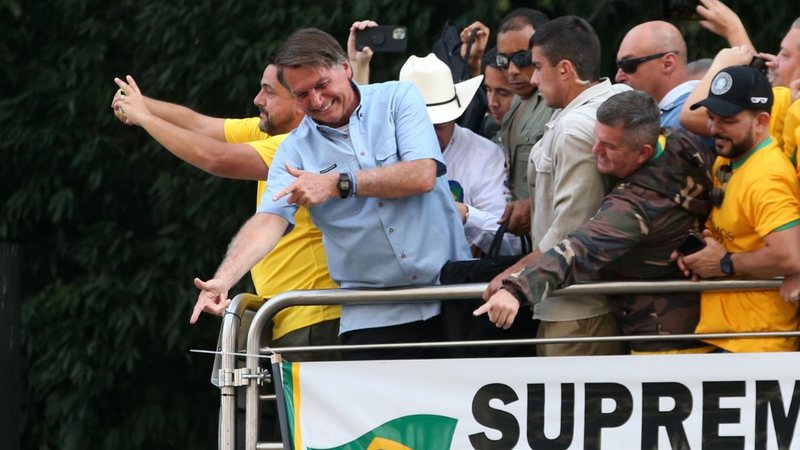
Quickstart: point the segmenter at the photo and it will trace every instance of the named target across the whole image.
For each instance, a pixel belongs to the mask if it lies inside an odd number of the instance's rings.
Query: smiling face
[[[767,113],[762,113],[754,114],[753,112],[745,110],[731,117],[724,117],[707,110],[708,124],[711,134],[714,139],[715,151],[718,155],[732,159],[735,159],[743,155],[755,147],[760,141],[761,134],[759,131],[760,122],[758,117],[762,114],[766,115],[768,124],[769,116]]]
[[[318,123],[334,127],[338,127],[347,124],[352,113],[358,105],[358,96],[349,82],[352,74],[349,64],[345,62],[341,65],[330,67],[321,66],[301,67],[283,67],[283,79],[301,109]]]
[[[774,61],[774,67],[771,72],[772,78],[771,82],[773,86],[780,86],[789,87],[791,82],[800,78],[800,28],[791,28],[782,41],[780,47],[780,51]]]
[[[277,66],[268,64],[263,74],[260,84],[260,91],[253,100],[260,113],[260,121],[259,128],[264,132],[271,135],[285,134],[295,128],[302,119],[303,113],[297,107],[294,99],[290,92],[277,80]]]
[[[596,164],[598,172],[618,178],[623,179],[629,176],[648,160],[652,153],[652,147],[648,145],[637,147],[631,145],[625,140],[626,130],[621,126],[615,127],[596,122],[595,127],[595,142],[592,151],[596,158]]]
[[[514,30],[509,30],[498,34],[496,42],[498,52],[507,55],[512,55],[518,52],[528,50],[529,39],[534,33],[533,27],[529,25],[523,28]],[[514,94],[518,95],[524,99],[528,98],[532,95],[536,88],[530,81],[533,70],[531,66],[521,67],[510,61],[508,68],[504,70],[510,86]]]

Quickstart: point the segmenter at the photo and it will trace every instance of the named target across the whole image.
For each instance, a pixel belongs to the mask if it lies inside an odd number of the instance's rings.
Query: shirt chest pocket
[[[375,164],[377,168],[394,164],[400,161],[400,157],[398,151],[396,141],[394,138],[388,138],[381,141],[373,150],[375,157]]]
[[[554,169],[554,164],[551,155],[547,154],[544,150],[544,146],[540,145],[536,145],[531,152],[531,158],[530,158],[537,173],[553,173]]]

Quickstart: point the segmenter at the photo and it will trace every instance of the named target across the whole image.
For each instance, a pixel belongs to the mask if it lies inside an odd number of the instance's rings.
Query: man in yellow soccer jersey
[[[714,188],[710,196],[714,205],[704,231],[706,247],[699,252],[678,258],[678,264],[687,276],[702,278],[738,276],[765,278],[784,276],[800,272],[800,195],[796,173],[774,138],[769,135],[770,112],[773,102],[773,92],[765,74],[751,67],[733,66],[721,70],[712,79],[707,98],[692,105],[692,109],[707,108],[708,126],[715,143]],[[701,297],[701,316],[696,333],[715,333],[761,331],[795,331],[800,324],[797,303],[785,302],[777,289],[758,291],[705,291]],[[766,338],[762,339],[715,339],[707,341],[726,352],[793,351],[798,350],[798,340],[794,338]]]

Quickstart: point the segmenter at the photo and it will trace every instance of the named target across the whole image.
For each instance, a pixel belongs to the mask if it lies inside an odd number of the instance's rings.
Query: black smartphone
[[[682,255],[686,256],[694,253],[704,248],[706,244],[703,238],[694,233],[689,233],[679,246],[678,245],[677,251]]]
[[[400,26],[378,26],[356,31],[356,49],[360,51],[366,46],[370,48],[373,52],[404,52],[407,47],[407,31],[406,27]]]
[[[670,20],[699,20],[703,18],[697,13],[696,9],[699,3],[699,0],[662,0],[662,8],[663,18]]]

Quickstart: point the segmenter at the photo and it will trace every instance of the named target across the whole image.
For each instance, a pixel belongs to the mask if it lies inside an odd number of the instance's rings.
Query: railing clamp
[[[219,369],[219,388],[248,386],[252,381],[259,385],[263,385],[266,380],[267,383],[271,381],[271,375],[265,370],[259,367],[258,366],[253,374],[249,368],[240,368],[231,370],[227,369]]]

